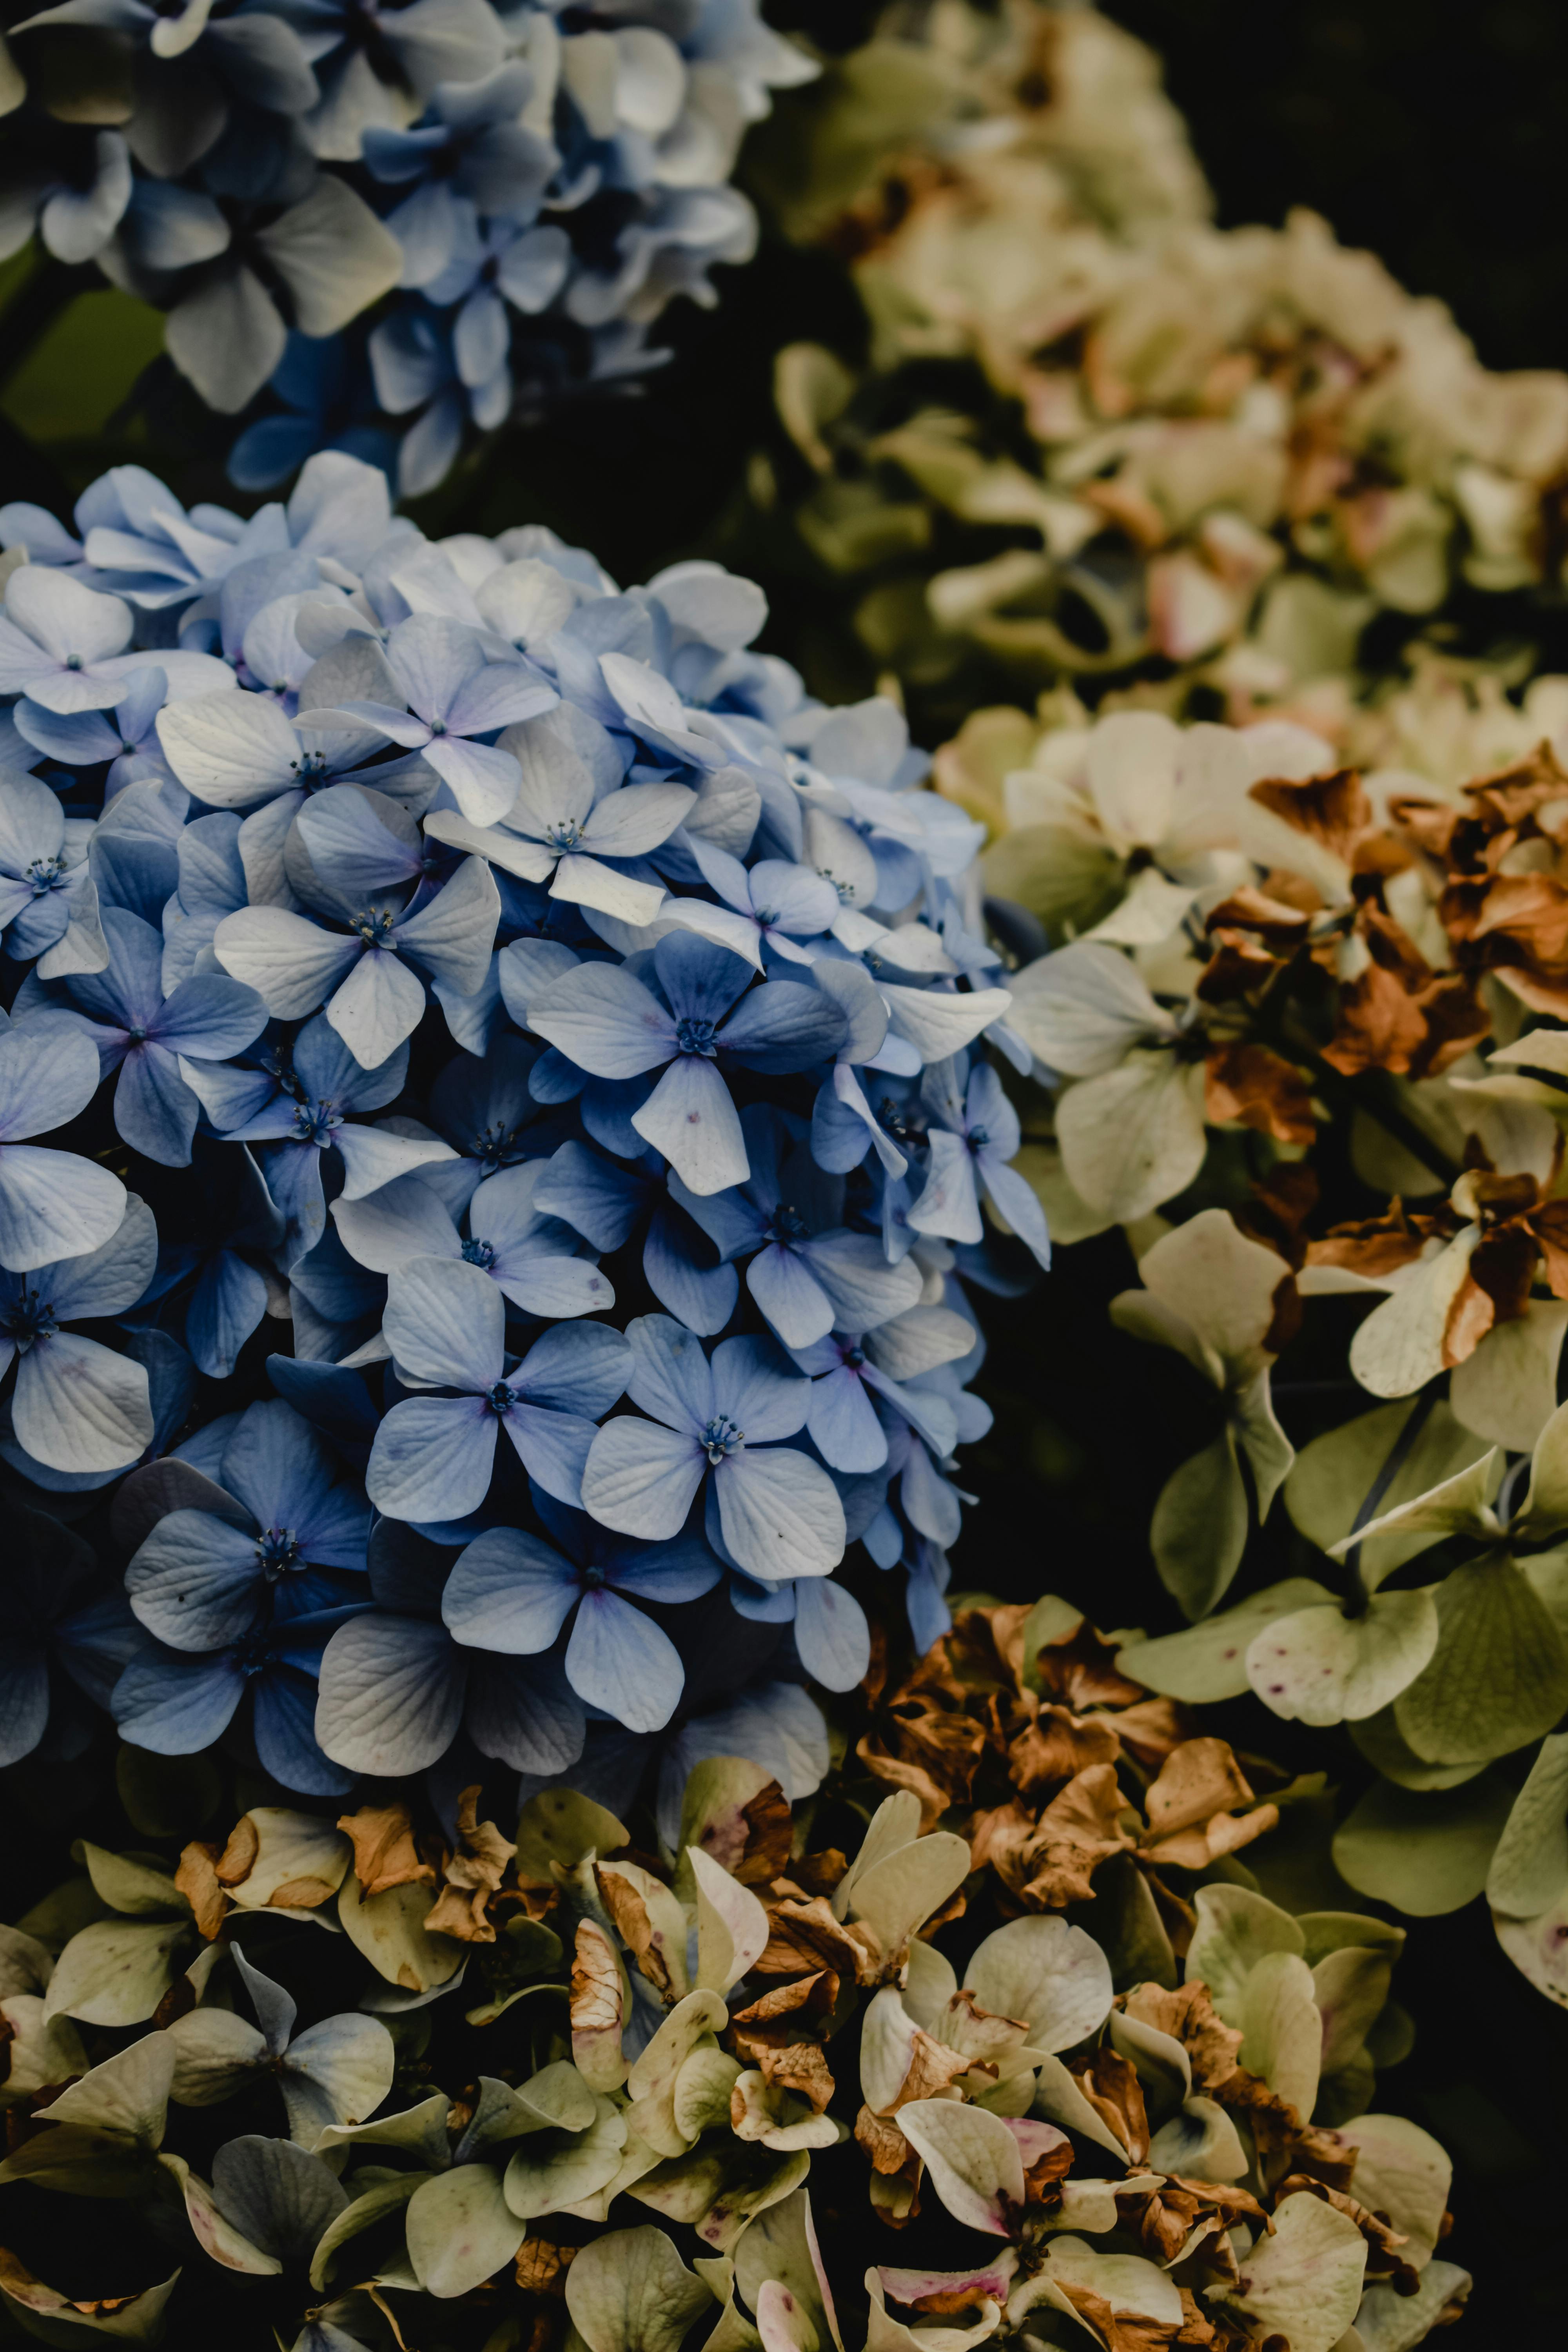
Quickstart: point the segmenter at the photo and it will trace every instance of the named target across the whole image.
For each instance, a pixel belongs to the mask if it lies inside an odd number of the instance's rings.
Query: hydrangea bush
[[[790,124],[791,226],[848,254],[865,310],[869,356],[798,342],[778,355],[781,437],[754,480],[798,571],[808,562],[858,636],[868,671],[892,670],[949,730],[976,700],[1033,696],[1062,679],[1142,689],[1176,716],[1287,709],[1342,740],[1355,728],[1358,700],[1442,613],[1499,675],[1561,584],[1557,500],[1568,439],[1568,379],[1551,371],[1489,372],[1442,304],[1406,293],[1371,255],[1342,247],[1323,221],[1299,212],[1281,228],[1215,229],[1185,142],[1131,136],[1161,95],[1146,52],[1142,73],[1073,70],[1074,51],[1123,42],[1085,12],[1018,0],[1009,10],[897,11],[838,92]],[[857,144],[864,85],[915,93],[877,147]]]
[[[530,1797],[510,1836],[483,1812],[477,1783],[442,1812],[386,1791],[338,1813],[259,1802],[224,1813],[219,1790],[122,1755],[121,1801],[153,1849],[77,1843],[77,1872],[0,1935],[9,2063],[0,2289],[10,2315],[47,2340],[267,2326],[293,2352],[417,2342],[465,2347],[584,2343],[595,2352],[696,2343],[914,2352],[938,2343],[1094,2341],[1106,2347],[1414,2346],[1461,2309],[1470,2281],[1443,2252],[1450,2164],[1436,2139],[1376,2099],[1411,2036],[1389,1990],[1402,1931],[1349,1910],[1293,1913],[1262,1894],[1233,1849],[1267,1850],[1274,1804],[1227,1840],[1215,1832],[1243,1782],[1229,1749],[1118,1671],[1113,1646],[1061,1601],[966,1612],[924,1668],[929,1695],[988,1694],[994,1721],[1023,1722],[1014,1773],[1058,1856],[1022,1899],[967,1836],[936,1823],[959,1782],[922,1771],[877,1801],[899,1765],[878,1734],[809,1818],[755,1762],[713,1754],[628,1820],[564,1788]]]
[[[344,449],[393,468],[404,496],[438,485],[471,435],[541,413],[574,389],[614,386],[654,363],[647,333],[674,295],[712,303],[711,267],[750,259],[757,238],[752,205],[730,183],[744,129],[768,111],[773,89],[811,79],[814,61],[762,23],[755,0],[527,0],[507,10],[482,0],[420,0],[378,8],[312,0],[159,10],[138,0],[63,0],[13,25],[0,73],[6,157],[0,170],[0,260],[37,239],[56,265],[96,265],[113,284],[166,311],[168,355],[211,410],[248,419],[228,456],[231,479],[252,492],[280,483],[318,449]]]
[[[1550,1998],[1563,2001],[1568,1620],[1563,1579],[1568,1407],[1559,1403],[1567,1302],[1563,1109],[1568,1023],[1560,837],[1568,776],[1550,739],[1520,761],[1446,793],[1414,775],[1340,769],[1318,734],[1277,721],[1238,730],[1124,710],[1039,736],[1028,766],[1007,768],[1007,714],[989,713],[937,761],[943,788],[998,822],[983,862],[996,925],[1016,943],[1009,1021],[1037,1057],[1021,1164],[1048,1208],[1058,1245],[1123,1229],[1138,1276],[1110,1306],[1127,1339],[1172,1349],[1211,1396],[1211,1442],[1173,1469],[1159,1495],[1149,1536],[1158,1574],[1192,1628],[1129,1645],[1126,1670],[1184,1702],[1255,1699],[1321,1735],[1344,1725],[1367,1786],[1338,1824],[1332,1857],[1348,1885],[1418,1917],[1453,1910],[1486,1891],[1504,1950]]]
[[[330,452],[310,459],[288,506],[186,515],[150,476],[121,468],[79,502],[75,537],[36,509],[12,509],[0,679],[10,695],[0,801],[11,1011],[0,1045],[0,1307],[8,1381],[0,1447],[45,1527],[108,1505],[125,1598],[78,1610],[45,1568],[6,1700],[4,1757],[69,1752],[82,1736],[70,1685],[110,1706],[129,1741],[164,1755],[237,1738],[286,1789],[336,1797],[365,1774],[468,1773],[476,1753],[546,1780],[596,1753],[623,1802],[665,1726],[724,1694],[726,1730],[803,1797],[824,1735],[803,1681],[848,1690],[870,1658],[863,1593],[893,1576],[921,1648],[945,1625],[946,1551],[961,1524],[954,1454],[989,1418],[965,1386],[983,1349],[962,1276],[1016,1288],[1049,1254],[1037,1197],[1009,1164],[1019,1129],[995,1065],[1028,1066],[979,916],[975,823],[932,792],[891,703],[825,710],[781,661],[748,651],[766,612],[759,591],[711,564],[689,562],[629,593],[541,530],[434,543],[392,515],[379,470]]]

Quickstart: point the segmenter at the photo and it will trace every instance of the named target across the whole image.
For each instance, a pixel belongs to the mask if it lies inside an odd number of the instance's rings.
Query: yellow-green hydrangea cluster
[[[843,586],[865,656],[942,719],[1002,695],[1024,702],[1063,678],[1112,687],[1189,716],[1283,710],[1342,740],[1357,730],[1357,705],[1438,615],[1464,613],[1485,652],[1511,628],[1496,600],[1560,585],[1559,485],[1568,456],[1568,379],[1551,371],[1490,372],[1441,302],[1408,293],[1372,255],[1345,248],[1320,218],[1297,211],[1282,227],[1213,228],[1205,188],[1146,52],[1089,12],[1016,0],[1000,16],[965,5],[891,15],[886,31],[806,115],[785,223],[848,254],[868,318],[866,362],[802,342],[780,354],[776,392],[789,454],[755,474],[760,498],[783,508],[813,562]],[[903,134],[859,180],[837,122],[863,125],[877,86]],[[947,93],[916,120],[922,75]]]
[[[998,1917],[966,1839],[931,1826],[907,1789],[865,1814],[856,1853],[811,1850],[810,1827],[754,1766],[716,1757],[689,1779],[676,1846],[639,1853],[626,1826],[593,1800],[557,1789],[525,1803],[512,1839],[460,1806],[456,1847],[431,1843],[400,1801],[332,1820],[256,1804],[220,1847],[188,1842],[181,1856],[78,1843],[79,1872],[0,1935],[11,2151],[0,2166],[0,2291],[8,2315],[47,2341],[212,2341],[237,2317],[297,2352],[413,2345],[675,2352],[688,2340],[720,2352],[946,2352],[1083,2324],[1101,2345],[1253,2347],[1414,2346],[1462,2305],[1470,2281],[1441,2255],[1451,2165],[1424,2128],[1374,2106],[1378,2074],[1409,2049],[1410,2025],[1387,1995],[1403,1934],[1369,1916],[1279,1908],[1232,1862],[1208,1872],[1187,1911],[1185,1967],[1152,1975],[1096,1940],[1094,1915]],[[99,2273],[116,2253],[127,2273],[106,2294]]]

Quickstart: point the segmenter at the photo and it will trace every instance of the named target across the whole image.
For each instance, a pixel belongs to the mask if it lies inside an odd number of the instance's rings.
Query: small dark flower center
[[[716,1025],[712,1021],[687,1015],[678,1023],[676,1034],[678,1051],[682,1054],[714,1059],[717,1054]]]
[[[475,1132],[469,1148],[473,1156],[481,1160],[491,1171],[512,1162],[515,1159],[525,1156],[518,1148],[519,1129],[503,1125],[498,1121]]]
[[[982,1127],[972,1129],[969,1132],[967,1139],[969,1148],[973,1153],[979,1154],[989,1149],[991,1140],[987,1130]]]
[[[576,849],[581,840],[581,831],[575,820],[564,819],[548,827],[545,837],[549,845],[563,854]]]
[[[847,1367],[855,1370],[862,1368],[866,1361],[865,1352],[860,1347],[855,1346],[845,1351],[842,1360]]]
[[[716,1465],[742,1447],[745,1442],[744,1432],[727,1414],[718,1414],[713,1417],[700,1434],[699,1442],[706,1451],[710,1463]]]
[[[461,1257],[465,1263],[488,1270],[493,1266],[496,1254],[493,1245],[482,1239],[471,1238],[461,1244]]]
[[[395,913],[389,908],[362,909],[351,919],[351,927],[362,939],[367,946],[380,947],[389,940],[396,920]]]
[[[304,752],[297,759],[289,762],[290,772],[304,778],[316,778],[326,772],[326,757],[324,751],[319,751]]]
[[[273,1528],[268,1528],[257,1538],[256,1549],[262,1572],[268,1582],[274,1581],[298,1563],[300,1559],[300,1547],[294,1529]]]
[[[35,898],[58,887],[66,870],[64,856],[57,856],[52,857],[34,859],[28,866],[26,877]]]
[[[76,653],[68,656],[64,665],[67,669],[73,672],[80,672],[84,666],[83,657]]]
[[[437,719],[430,722],[430,731],[433,738],[444,737],[447,731],[446,724],[443,720]]]
[[[37,1290],[27,1289],[0,1310],[0,1327],[13,1341],[18,1351],[25,1352],[38,1339],[52,1335],[58,1328],[52,1304],[43,1298]]]
[[[770,1238],[776,1242],[792,1242],[806,1238],[809,1229],[803,1216],[792,1205],[781,1204],[775,1208],[768,1230]]]
[[[492,1411],[499,1416],[504,1416],[515,1402],[514,1392],[504,1381],[496,1383],[488,1391],[486,1400]]]
[[[294,1114],[292,1139],[298,1143],[325,1150],[331,1146],[333,1129],[342,1121],[331,1101],[322,1100],[314,1104],[301,1103]]]

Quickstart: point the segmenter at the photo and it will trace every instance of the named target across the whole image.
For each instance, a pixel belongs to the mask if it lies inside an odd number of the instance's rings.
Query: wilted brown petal
[[[1347,769],[1300,782],[1281,779],[1262,780],[1250,786],[1250,799],[1350,864],[1360,837],[1372,826],[1373,812],[1357,772]]]
[[[421,1856],[416,1843],[411,1815],[405,1804],[398,1802],[380,1807],[366,1807],[339,1819],[336,1826],[351,1838],[354,1851],[353,1869],[363,1894],[371,1896],[405,1883],[436,1884],[436,1868]]]
[[[210,1942],[218,1935],[230,1906],[229,1898],[217,1876],[216,1867],[222,1851],[217,1845],[193,1842],[183,1848],[174,1882],[189,1903],[199,1932]]]
[[[1211,1047],[1206,1060],[1205,1117],[1211,1123],[1240,1122],[1287,1144],[1306,1147],[1316,1139],[1316,1120],[1307,1083],[1293,1064],[1261,1045],[1243,1041]]]

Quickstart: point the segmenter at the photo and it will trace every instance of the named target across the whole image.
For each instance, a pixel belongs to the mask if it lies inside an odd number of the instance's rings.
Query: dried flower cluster
[[[426,2343],[673,2352],[700,2326],[706,2344],[900,2352],[1027,2337],[1059,2312],[1109,2352],[1261,2346],[1414,2345],[1461,2307],[1469,2280],[1441,2254],[1450,2166],[1436,2140],[1396,2114],[1370,2112],[1377,2065],[1396,2063],[1406,2037],[1385,2001],[1401,1931],[1347,1913],[1290,1916],[1195,1849],[1163,1856],[1190,1885],[1184,1957],[1095,1940],[1108,1906],[1020,1916],[964,1837],[922,1826],[921,1800],[901,1789],[864,1816],[856,1853],[815,1848],[775,1780],[735,1758],[700,1764],[649,1851],[605,1807],[563,1790],[530,1799],[510,1838],[464,1792],[442,1828],[395,1798],[331,1818],[253,1804],[223,1840],[192,1839],[178,1857],[77,1844],[78,1873],[0,1934],[8,2152],[0,2168],[0,2296],[24,2327],[149,2343],[163,2331],[265,2323],[295,2352]],[[1058,1602],[1039,1604],[1058,1625],[1027,1674],[1090,1705],[1127,1697],[1100,1638]],[[1013,1613],[964,1629],[963,1653],[1026,1660],[1029,1639]],[[190,1801],[192,1790],[137,1782],[121,1781],[133,1813]],[[111,2282],[93,2241],[136,2248]],[[1087,1719],[1127,1726],[1138,1702]]]
[[[1323,1728],[1343,1723],[1379,1777],[1340,1827],[1333,1859],[1350,1884],[1415,1915],[1450,1909],[1487,1889],[1504,1947],[1542,1990],[1563,2000],[1568,1862],[1562,1837],[1568,1674],[1568,1410],[1557,1404],[1567,1309],[1568,886],[1561,866],[1568,779],[1549,740],[1519,762],[1445,794],[1410,776],[1338,769],[1317,734],[1277,721],[1235,730],[1128,710],[1039,733],[1017,712],[980,713],[937,760],[940,786],[997,827],[984,861],[994,927],[1020,944],[1009,1019],[1037,1056],[1022,1160],[1062,1244],[1123,1227],[1139,1270],[1110,1311],[1131,1338],[1173,1349],[1214,1395],[1214,1438],[1164,1484],[1150,1529],[1156,1568],[1194,1629],[1126,1648],[1121,1668],[1176,1700],[1203,1704],[1252,1691],[1276,1715]],[[1339,1407],[1274,1403],[1271,1375],[1333,1299],[1359,1303]],[[1298,1538],[1284,1582],[1260,1579],[1257,1537],[1280,1501]],[[1027,766],[1006,766],[1016,726],[1031,749]]]

